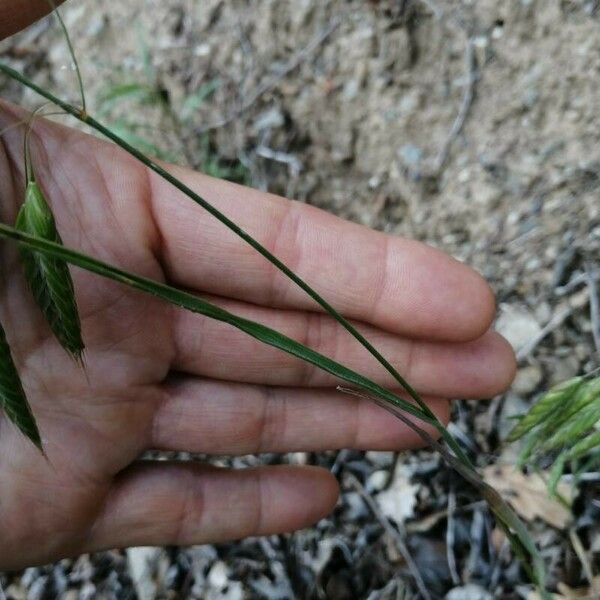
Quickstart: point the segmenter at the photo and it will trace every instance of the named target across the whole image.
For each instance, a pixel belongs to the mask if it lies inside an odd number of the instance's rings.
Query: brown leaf
[[[569,524],[571,517],[570,511],[556,500],[550,498],[547,489],[545,479],[541,474],[534,474],[526,475],[516,468],[510,465],[491,465],[483,470],[482,474],[485,481],[499,492],[520,516],[529,521],[539,518],[558,529],[563,529]],[[571,501],[571,487],[564,483],[559,483],[557,491],[561,496]]]

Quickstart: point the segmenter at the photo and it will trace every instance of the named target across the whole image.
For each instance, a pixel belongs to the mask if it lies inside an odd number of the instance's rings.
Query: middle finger
[[[450,398],[477,398],[493,396],[505,389],[512,380],[515,368],[514,356],[510,345],[497,333],[489,331],[477,340],[462,343],[434,342],[408,339],[364,324],[356,324],[358,328],[373,344],[421,394]],[[282,386],[323,387],[335,385],[339,380],[318,368],[261,342],[226,324],[197,315],[177,310],[173,314],[176,352],[172,368],[203,377],[240,382]],[[316,313],[273,309],[212,297],[212,301],[235,314],[271,327],[385,386],[394,386],[394,380],[373,357],[329,316]]]

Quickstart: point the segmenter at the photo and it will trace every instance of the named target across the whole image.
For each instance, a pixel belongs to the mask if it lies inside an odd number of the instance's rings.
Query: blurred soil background
[[[529,525],[549,565],[551,584],[559,599],[598,598],[600,563],[600,472],[588,471],[577,486],[571,512],[547,498],[540,476],[512,469],[518,449],[501,444],[513,421],[543,391],[558,381],[599,367],[596,305],[600,270],[600,2],[588,0],[122,0],[70,0],[62,11],[82,66],[91,110],[146,151],[249,185],[296,198],[375,228],[423,240],[476,267],[492,284],[499,298],[498,328],[508,337],[520,357],[518,377],[508,394],[482,403],[456,402],[452,428],[490,482],[503,491]],[[237,466],[285,461],[326,465],[339,477],[344,493],[334,513],[314,528],[291,535],[185,549],[157,548],[107,552],[0,576],[1,585],[8,599],[187,598],[238,600],[246,598],[388,599],[445,598],[451,600],[536,599],[524,573],[480,498],[432,453],[340,452],[212,459],[217,464]],[[2,58],[46,86],[77,101],[75,82],[65,44],[56,23],[48,18],[2,45]],[[2,96],[33,108],[40,100],[12,82],[0,81]]]

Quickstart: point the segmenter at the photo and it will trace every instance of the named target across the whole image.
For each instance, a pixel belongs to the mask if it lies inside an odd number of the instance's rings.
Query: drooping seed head
[[[66,351],[80,363],[84,348],[79,315],[76,303],[73,282],[67,264],[60,260],[21,247],[21,257],[27,281],[39,306],[56,338]],[[25,200],[18,214],[15,227],[24,232],[57,243],[62,244],[52,212],[37,182],[31,181],[27,184]]]

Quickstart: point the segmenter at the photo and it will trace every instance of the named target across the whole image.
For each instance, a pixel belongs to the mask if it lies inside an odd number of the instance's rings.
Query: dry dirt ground
[[[475,266],[490,280],[499,298],[499,326],[519,352],[520,370],[510,393],[482,404],[457,403],[453,428],[482,469],[496,464],[509,495],[518,489],[526,504],[540,507],[537,516],[520,507],[549,565],[552,586],[571,599],[575,587],[591,595],[586,569],[600,574],[600,488],[598,472],[585,475],[571,518],[549,503],[531,477],[522,479],[509,468],[516,451],[501,445],[511,420],[550,384],[599,367],[590,308],[593,287],[582,276],[586,261],[593,272],[600,269],[600,13],[599,2],[588,0],[162,0],[72,0],[63,11],[83,67],[92,110],[177,160],[299,199],[376,228],[424,240]],[[268,598],[392,599],[422,597],[398,545],[405,543],[432,598],[467,600],[532,597],[524,575],[477,496],[428,451],[399,456],[388,453],[345,452],[235,459],[236,466],[254,462],[301,461],[329,466],[337,473],[345,493],[334,514],[311,529],[294,535],[190,549],[154,549],[104,553],[0,577],[8,598]],[[4,46],[3,58],[54,89],[76,92],[64,42],[55,25],[45,20]],[[117,90],[139,83],[160,91],[160,107]],[[38,105],[38,99],[3,80],[2,95],[30,106]]]

